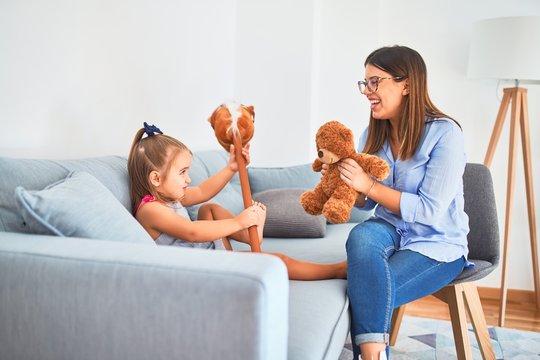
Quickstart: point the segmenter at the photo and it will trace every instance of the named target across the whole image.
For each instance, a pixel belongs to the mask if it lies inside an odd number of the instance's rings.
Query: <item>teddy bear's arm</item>
[[[316,172],[320,172],[322,169],[322,164],[323,164],[319,159],[315,159],[315,160],[312,165],[312,169]]]
[[[389,165],[386,161],[382,159],[377,156],[365,153],[355,153],[352,157],[366,172],[376,179],[380,181],[385,179],[389,175],[390,171]]]

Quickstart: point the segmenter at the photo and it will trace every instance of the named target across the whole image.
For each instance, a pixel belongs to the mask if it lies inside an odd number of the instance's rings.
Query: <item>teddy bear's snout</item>
[[[318,156],[320,161],[326,164],[332,164],[337,162],[341,159],[337,155],[325,149],[322,149],[318,150]]]

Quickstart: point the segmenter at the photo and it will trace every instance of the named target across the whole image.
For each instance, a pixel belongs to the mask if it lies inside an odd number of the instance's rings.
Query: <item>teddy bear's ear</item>
[[[216,118],[220,109],[225,105],[223,104],[221,104],[213,111],[211,115],[208,119],[213,129],[214,127],[215,129],[215,124]]]
[[[340,131],[339,134],[343,140],[344,142],[349,143],[354,141],[353,136],[353,134],[351,130],[350,129],[346,129],[346,131]]]

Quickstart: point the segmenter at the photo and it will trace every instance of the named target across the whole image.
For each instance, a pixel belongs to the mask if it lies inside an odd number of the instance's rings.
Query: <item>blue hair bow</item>
[[[147,135],[148,136],[152,136],[156,134],[163,134],[163,133],[159,128],[154,125],[150,125],[146,122],[144,122],[144,128]]]

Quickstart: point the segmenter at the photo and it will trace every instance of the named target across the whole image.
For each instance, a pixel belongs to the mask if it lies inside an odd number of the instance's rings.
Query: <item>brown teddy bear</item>
[[[317,186],[312,190],[303,193],[300,200],[303,207],[307,213],[314,215],[323,214],[328,221],[335,224],[344,223],[350,219],[350,214],[356,200],[358,193],[341,180],[337,164],[339,160],[347,158],[354,159],[369,175],[378,180],[384,180],[389,174],[390,170],[387,162],[376,156],[365,153],[356,153],[352,131],[338,121],[330,121],[320,127],[316,135],[316,144],[319,157],[313,162],[312,167],[314,171],[321,172],[323,163],[330,165],[328,169]]]

